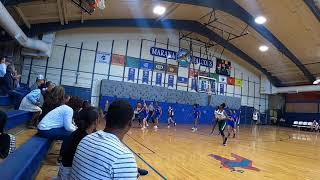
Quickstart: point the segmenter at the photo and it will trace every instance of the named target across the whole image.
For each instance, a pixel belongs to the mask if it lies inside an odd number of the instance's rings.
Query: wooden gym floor
[[[272,126],[258,126],[254,127],[246,126],[241,126],[238,135],[235,139],[231,138],[226,146],[221,146],[221,137],[217,135],[217,128],[214,135],[209,136],[210,126],[206,125],[200,125],[198,132],[192,134],[190,125],[179,125],[175,128],[168,129],[166,125],[162,125],[156,132],[151,127],[144,131],[136,127],[132,128],[126,136],[124,141],[132,150],[136,154],[136,158],[139,167],[147,169],[150,175],[138,179],[152,180],[155,179],[175,179],[180,180],[197,179],[201,180],[222,179],[254,179],[277,179],[281,180],[288,179],[319,179],[320,154],[320,133],[314,133],[285,128],[280,128]],[[40,180],[52,178],[57,174],[58,167],[55,163],[60,145],[56,144],[52,149],[44,163],[36,179]],[[16,138],[28,136],[34,134],[34,131],[21,132]]]

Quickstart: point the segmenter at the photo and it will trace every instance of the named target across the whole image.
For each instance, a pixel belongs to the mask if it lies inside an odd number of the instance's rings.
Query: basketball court
[[[133,126],[125,136],[123,142],[134,154],[138,167],[149,171],[148,175],[139,177],[139,179],[151,180],[155,179],[174,180],[244,179],[248,180],[265,179],[316,180],[320,178],[320,0],[113,0],[0,0],[0,57],[8,57],[14,66],[11,76],[21,74],[18,85],[29,89],[41,74],[45,80],[64,87],[65,95],[78,96],[106,113],[111,103],[120,99],[129,102],[135,112]],[[9,172],[2,172],[10,179],[25,179],[48,180],[57,176],[59,169],[57,160],[61,146],[61,141],[52,141],[37,136],[37,130],[24,128],[25,120],[31,113],[13,110],[17,99],[11,100],[11,93],[0,97],[0,109],[10,114],[9,119],[10,128],[5,127],[5,131],[16,136],[16,151],[0,162],[0,172],[9,164],[13,170]],[[236,131],[235,138],[228,136],[228,129],[233,127]],[[213,134],[211,132],[213,124],[218,124]],[[36,143],[38,148],[31,148]],[[105,129],[103,125],[97,129]]]

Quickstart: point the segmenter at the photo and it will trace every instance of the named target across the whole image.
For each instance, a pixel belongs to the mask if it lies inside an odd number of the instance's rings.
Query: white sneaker
[[[157,129],[159,127],[155,126],[154,125],[154,129]]]
[[[197,130],[197,128],[194,128],[192,132],[196,132]]]
[[[169,124],[167,127],[170,128]]]
[[[192,127],[192,131],[193,130],[196,128]]]
[[[174,123],[174,126],[176,126],[176,123]]]
[[[144,126],[140,129],[143,130],[147,127]]]
[[[146,124],[147,127],[149,127],[149,124]]]

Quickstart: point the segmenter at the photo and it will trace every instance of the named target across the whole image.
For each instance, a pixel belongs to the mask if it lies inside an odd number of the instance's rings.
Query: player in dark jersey
[[[154,124],[154,128],[156,129],[158,128],[159,120],[162,114],[162,110],[157,101],[154,108],[155,109],[153,115]]]
[[[192,128],[192,132],[196,132],[197,130],[197,128],[199,120],[201,114],[199,104],[194,104],[193,109],[194,123],[194,127]]]
[[[225,146],[227,142],[228,137],[225,136],[224,132],[226,125],[226,120],[230,119],[229,118],[227,114],[224,109],[225,105],[224,103],[220,105],[219,109],[216,113],[216,119],[218,120],[218,124],[221,137],[222,135],[223,145]]]
[[[169,105],[168,112],[168,128],[170,128],[170,124],[173,123],[174,125],[175,126],[176,126],[176,122],[174,120],[174,111],[172,107],[170,106]]]

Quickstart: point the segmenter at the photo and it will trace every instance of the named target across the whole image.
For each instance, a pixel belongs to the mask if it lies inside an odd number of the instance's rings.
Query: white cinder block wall
[[[22,83],[27,83],[32,84],[38,74],[44,74],[47,79],[56,83],[64,85],[88,88],[92,88],[92,103],[97,105],[100,88],[100,79],[107,79],[121,81],[127,81],[128,71],[128,67],[110,64],[95,62],[96,51],[113,54],[125,55],[152,61],[166,63],[166,58],[155,57],[150,54],[150,47],[157,47],[177,51],[179,47],[189,49],[191,41],[179,40],[178,32],[154,30],[118,29],[90,28],[92,29],[79,29],[57,32],[53,48],[52,55],[49,59],[32,59],[27,57],[23,58]],[[268,106],[268,99],[266,95],[260,93],[261,87],[261,80],[266,78],[248,69],[255,67],[245,68],[239,65],[244,62],[236,62],[228,57],[223,56],[221,58],[232,62],[232,67],[231,77],[243,80],[243,87],[229,85],[225,85],[225,96],[241,97],[242,101],[241,106],[247,106],[254,107],[264,113]],[[198,45],[200,43],[193,43],[192,46],[194,56],[211,59],[214,56],[220,57],[220,54],[211,49],[206,50]],[[191,77],[190,76],[188,85],[179,83],[172,89],[178,88],[178,90],[191,91]],[[135,75],[136,83],[142,83],[142,76],[143,70],[137,68]],[[179,67],[178,72],[179,77],[188,77],[188,69],[183,67]],[[149,72],[149,84],[155,85],[156,77],[156,72]],[[162,86],[167,87],[168,76],[162,73]],[[167,59],[167,64],[177,65],[177,61],[169,59]],[[210,68],[210,72],[215,72],[215,67],[216,61],[214,60],[213,68]],[[200,67],[200,70],[209,71],[207,67]],[[174,75],[174,84],[176,85],[177,81],[177,75]],[[194,67],[198,70],[198,64]]]

